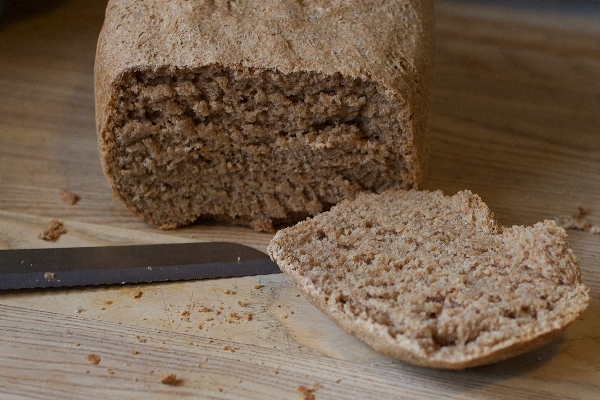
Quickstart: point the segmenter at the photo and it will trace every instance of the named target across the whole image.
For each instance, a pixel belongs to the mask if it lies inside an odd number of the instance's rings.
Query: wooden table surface
[[[299,385],[312,390],[316,399],[389,398],[514,398],[543,399],[600,398],[600,235],[569,230],[569,236],[593,299],[587,311],[554,342],[533,352],[494,365],[462,371],[442,371],[416,367],[382,357],[342,331],[308,303],[284,276],[276,275],[191,282],[79,289],[11,291],[0,293],[0,399],[25,398],[302,398]],[[503,225],[530,224],[560,214],[573,214],[579,205],[590,210],[589,221],[600,225],[600,5],[589,2],[436,2],[436,42],[430,163],[422,189],[441,189],[449,194],[467,188],[481,195]],[[0,24],[0,249],[225,240],[246,244],[264,251],[272,235],[237,227],[207,223],[172,231],[157,231],[131,215],[119,201],[113,199],[100,167],[95,135],[93,84],[94,47],[103,17],[105,1],[65,0],[45,13]],[[53,217],[64,221],[68,233],[54,243],[36,238]],[[61,201],[60,187],[76,193],[82,198],[74,207]],[[175,386],[160,383],[170,373],[182,380]],[[98,355],[100,363],[89,362],[88,354]],[[131,295],[136,289],[143,293],[138,299]]]

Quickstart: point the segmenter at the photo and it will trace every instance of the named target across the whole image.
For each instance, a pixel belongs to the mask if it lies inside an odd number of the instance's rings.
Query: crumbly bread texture
[[[67,233],[66,229],[61,221],[54,219],[50,220],[45,230],[38,235],[38,238],[48,241],[52,241],[54,242],[58,240],[62,235]]]
[[[390,188],[416,188],[421,178],[427,143],[426,139],[432,43],[432,0],[375,0],[239,0],[235,1],[215,0],[110,0],[98,45],[95,69],[96,115],[99,145],[104,171],[116,195],[134,212],[159,228],[174,228],[204,218],[252,226],[259,230],[273,230],[273,226],[302,220],[364,190],[380,192]]]
[[[381,194],[361,194],[353,201],[345,201],[326,212],[277,233],[268,248],[271,256],[311,302],[343,328],[382,353],[414,364],[439,368],[458,369],[492,363],[541,346],[554,338],[586,308],[589,299],[588,290],[583,284],[575,257],[566,240],[564,230],[551,221],[536,224],[532,227],[515,226],[505,229],[494,221],[492,213],[477,195],[464,191],[450,197],[438,192],[391,190]]]

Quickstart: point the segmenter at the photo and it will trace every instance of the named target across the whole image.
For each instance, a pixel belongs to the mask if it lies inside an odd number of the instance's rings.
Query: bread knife
[[[0,250],[0,290],[15,289],[82,286],[206,279],[272,274],[281,272],[277,265],[263,252],[244,245],[226,242],[202,242],[194,243],[138,245],[63,248],[25,249]]]

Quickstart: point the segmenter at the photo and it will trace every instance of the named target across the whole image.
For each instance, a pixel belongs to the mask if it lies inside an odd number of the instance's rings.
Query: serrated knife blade
[[[103,285],[217,278],[272,274],[281,272],[277,265],[263,252],[244,245],[227,242],[202,242],[190,243],[138,245],[60,248],[0,250],[0,290],[14,289]]]

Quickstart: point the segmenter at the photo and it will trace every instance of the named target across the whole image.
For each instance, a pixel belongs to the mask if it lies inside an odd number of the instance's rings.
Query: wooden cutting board
[[[276,275],[189,282],[0,293],[0,398],[304,398],[312,393],[317,399],[390,398],[600,398],[600,235],[570,230],[569,239],[580,262],[585,283],[590,287],[593,299],[587,311],[555,341],[533,352],[490,366],[463,371],[442,371],[415,367],[383,357],[343,331],[313,307],[283,275]],[[533,223],[556,215],[576,213],[578,205],[590,210],[589,222],[600,225],[600,7],[552,3],[552,9],[489,3],[436,1],[436,64],[434,82],[430,166],[423,188],[451,193],[467,188],[481,195],[504,225]],[[106,3],[102,1],[66,0],[44,14],[19,18],[0,26],[0,248],[24,248],[232,240],[264,251],[272,235],[237,227],[207,223],[172,231],[156,231],[129,213],[119,201],[113,199],[101,171],[95,139],[93,92],[93,65],[95,45]],[[55,243],[36,238],[53,217],[63,221],[68,232]],[[76,205],[67,205],[59,195],[62,187],[82,197]],[[176,386],[160,382],[175,373]]]

